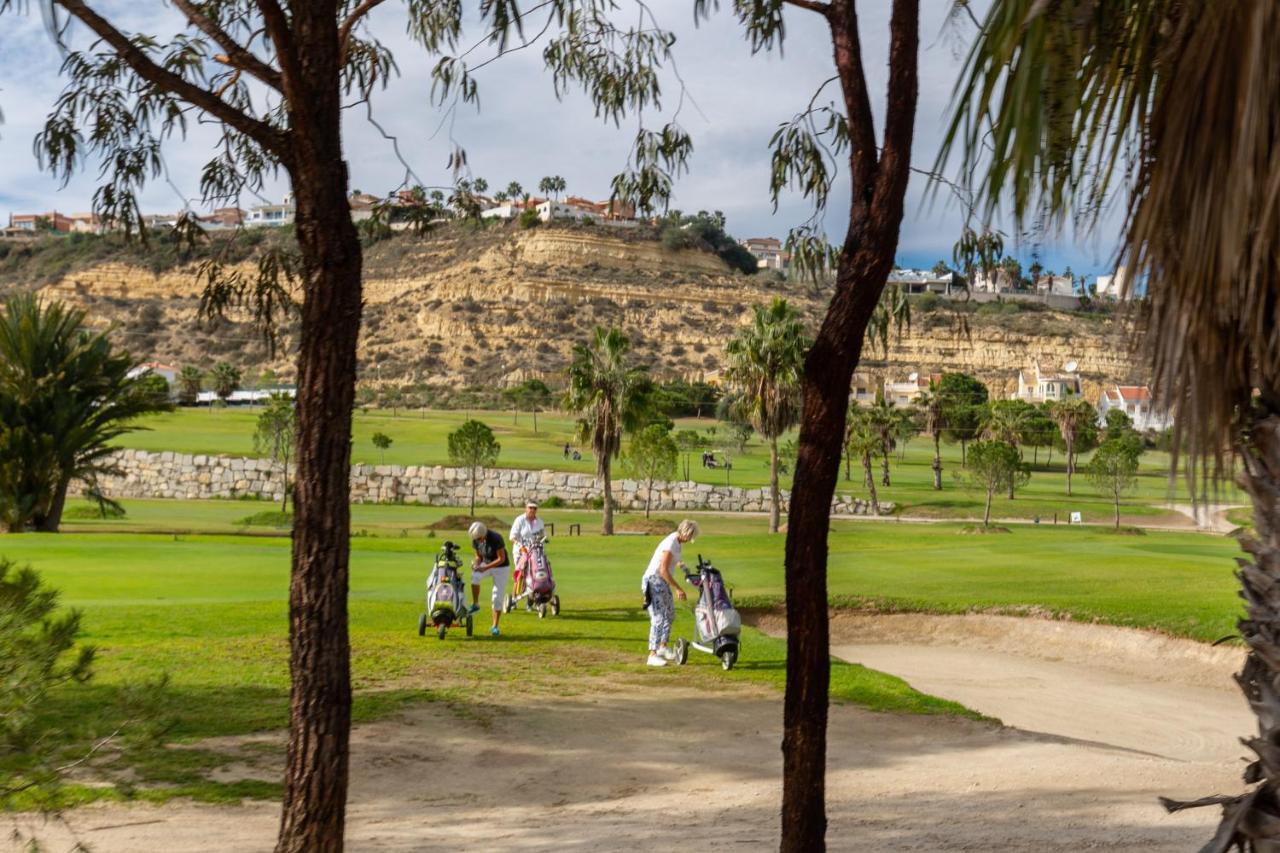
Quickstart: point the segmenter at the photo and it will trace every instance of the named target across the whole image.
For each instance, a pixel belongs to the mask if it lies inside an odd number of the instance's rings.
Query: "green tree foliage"
[[[449,459],[453,464],[467,469],[470,487],[469,512],[473,517],[475,513],[475,501],[478,473],[482,468],[491,467],[496,464],[501,448],[492,431],[486,424],[469,418],[456,430],[450,433],[447,438]]]
[[[177,380],[179,387],[179,403],[190,406],[197,404],[198,396],[203,388],[204,373],[197,368],[189,365],[184,367],[178,372]]]
[[[937,383],[932,381],[917,399],[916,404],[921,414],[921,431],[933,441],[934,453],[931,465],[933,473],[933,489],[942,490],[942,464],[940,450],[940,442],[947,426],[944,402],[940,388]]]
[[[1118,438],[1123,438],[1134,432],[1133,420],[1127,413],[1120,409],[1108,409],[1104,418],[1102,441],[1107,441]]]
[[[281,513],[287,512],[290,492],[290,467],[295,455],[297,439],[297,411],[293,400],[285,395],[273,395],[257,418],[254,440],[255,451],[266,456],[282,468],[283,481]]]
[[[683,474],[686,481],[691,480],[691,456],[692,452],[705,444],[703,437],[695,430],[686,429],[676,432],[673,437],[678,449],[684,452],[684,467]]]
[[[374,446],[380,450],[381,454],[381,460],[385,465],[385,450],[391,447],[393,440],[391,437],[379,431],[374,433],[371,439]]]
[[[974,443],[970,449],[968,463],[963,477],[968,484],[985,493],[983,524],[989,527],[993,495],[1001,491],[1012,492],[1029,481],[1030,473],[1015,447],[1008,443],[996,440],[985,440]]]
[[[144,377],[128,377],[136,362],[127,354],[114,350],[106,334],[87,330],[84,313],[54,301],[43,303],[30,294],[8,298],[0,315],[0,525],[14,533],[29,529],[57,532],[70,485],[77,480],[96,487],[98,476],[113,473],[111,441],[135,428],[130,425],[138,416],[169,409],[168,399],[159,398]]]
[[[650,517],[654,481],[675,479],[678,463],[678,448],[669,431],[657,424],[650,424],[634,434],[622,459],[624,470],[632,477],[646,484],[646,499],[645,508],[646,518]]]
[[[1051,415],[1058,428],[1067,457],[1067,476],[1066,483],[1068,496],[1072,495],[1072,478],[1075,472],[1077,455],[1086,449],[1096,435],[1096,411],[1087,401],[1079,397],[1071,397],[1054,403],[1051,409]]]
[[[1049,449],[1051,459],[1052,448],[1058,433],[1057,427],[1050,413],[1050,408],[1043,404],[1035,408],[1028,417],[1023,429],[1021,441],[1022,446],[1033,448],[1033,465],[1039,465],[1038,456],[1040,448],[1044,447]]]
[[[620,455],[623,432],[632,432],[644,424],[651,411],[653,386],[644,367],[632,364],[629,358],[630,342],[619,329],[597,327],[589,341],[575,344],[568,372],[569,383],[562,404],[564,410],[581,415],[578,421],[578,439],[591,445],[603,491],[602,535],[613,535],[613,507],[611,477],[611,462]]]
[[[1027,432],[1033,425],[1037,416],[1037,410],[1033,405],[1023,400],[998,400],[989,404],[983,426],[983,437],[1006,443],[1018,449],[1021,458],[1021,444]],[[1007,498],[1014,499],[1013,483],[1011,481]]]
[[[966,463],[966,443],[978,437],[984,420],[988,394],[986,386],[975,377],[962,373],[944,373],[939,382],[938,392],[941,398],[943,415],[946,425],[943,434],[944,440],[961,443],[963,467]]]
[[[692,382],[679,378],[654,386],[653,404],[656,410],[672,418],[689,417],[701,417],[714,413],[722,392],[718,387],[699,380]]]
[[[724,230],[726,222],[724,215],[719,211],[712,213],[700,210],[695,216],[686,216],[674,210],[663,222],[661,236],[664,247],[673,251],[692,248],[715,253],[731,267],[746,274],[755,274],[759,269],[758,259]]]
[[[94,649],[76,642],[81,634],[81,614],[75,610],[58,612],[58,596],[31,568],[18,568],[0,557],[0,808],[8,808],[13,796],[37,791],[49,797],[55,793],[65,771],[58,769],[60,740],[45,736],[40,723],[51,691],[69,683],[82,683],[91,679]]]
[[[240,369],[226,362],[220,362],[210,372],[210,378],[215,394],[224,402],[241,387],[242,375]]]
[[[550,389],[541,379],[529,379],[518,385],[504,390],[504,396],[511,400],[516,414],[522,409],[531,413],[533,420],[533,431],[536,436],[538,431],[537,420],[537,414],[551,403],[552,393]]]
[[[851,409],[847,423],[845,442],[846,453],[849,457],[860,460],[864,475],[863,483],[869,494],[869,498],[874,514],[879,515],[879,505],[873,470],[873,457],[882,447],[881,435],[869,412],[856,406]]]
[[[1087,473],[1090,480],[1104,493],[1112,497],[1115,511],[1114,522],[1117,530],[1120,525],[1121,497],[1136,486],[1140,460],[1143,450],[1141,438],[1130,429],[1127,433],[1120,432],[1102,442],[1088,464]]]
[[[726,344],[726,379],[736,390],[734,408],[738,418],[747,422],[770,444],[770,532],[776,533],[780,525],[780,503],[778,439],[799,420],[802,369],[809,341],[798,313],[785,299],[775,298],[769,306],[753,306],[752,322]]]
[[[566,183],[564,178],[560,176],[548,176],[541,179],[538,186],[539,191],[544,195],[553,195],[556,200],[560,199],[558,195],[566,189]]]

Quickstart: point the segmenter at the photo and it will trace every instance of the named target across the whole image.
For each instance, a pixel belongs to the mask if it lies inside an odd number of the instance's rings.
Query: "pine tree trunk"
[[[301,74],[286,76],[291,147],[289,171],[297,205],[296,224],[304,288],[298,362],[296,495],[290,595],[290,727],[277,853],[337,853],[343,849],[347,789],[351,700],[348,621],[350,441],[362,300],[361,247],[347,201],[348,174],[341,147],[337,22],[328,4],[294,4],[292,21]]]
[[[894,0],[890,26],[889,77],[883,144],[878,146],[863,69],[856,11],[851,0],[832,0],[827,15],[848,124],[851,193],[849,225],[838,262],[835,291],[805,363],[799,443],[786,539],[785,584],[787,618],[787,654],[783,744],[784,765],[780,853],[822,853],[825,849],[825,773],[830,669],[827,570],[831,502],[837,479],[849,405],[851,378],[861,356],[867,326],[882,293],[895,256],[909,175],[918,83],[918,0]]]
[[[613,501],[611,485],[611,474],[608,456],[606,454],[600,467],[600,475],[603,482],[603,498],[602,535],[614,535],[613,514]]]
[[[942,465],[940,455],[939,435],[935,432],[934,437],[934,442],[935,452],[932,464],[933,476],[933,488],[936,490],[942,490]]]
[[[778,533],[780,526],[780,494],[778,469],[779,465],[777,437],[773,437],[770,441],[770,504],[769,533]]]

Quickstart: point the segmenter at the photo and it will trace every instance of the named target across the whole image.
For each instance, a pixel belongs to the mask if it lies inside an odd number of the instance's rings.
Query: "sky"
[[[653,0],[651,7],[664,27],[676,32],[675,65],[664,77],[664,111],[669,117],[680,99],[676,71],[687,93],[679,118],[695,143],[689,171],[677,181],[671,207],[688,211],[723,210],[729,232],[738,237],[778,236],[809,219],[810,206],[795,193],[782,198],[775,213],[769,198],[769,139],[777,126],[805,107],[814,91],[834,73],[829,32],[817,14],[787,7],[784,52],[753,54],[727,2],[710,20],[694,26],[689,0]],[[637,127],[634,118],[617,127],[599,120],[585,96],[573,90],[557,100],[538,45],[506,55],[477,72],[481,109],[463,105],[450,117],[430,101],[430,72],[435,60],[403,35],[403,3],[391,1],[375,11],[367,26],[395,50],[400,75],[373,99],[373,116],[386,132],[397,137],[405,159],[424,185],[449,185],[448,159],[455,143],[465,148],[471,172],[498,188],[515,179],[532,192],[543,175],[563,175],[570,194],[606,199],[612,176],[623,168]],[[39,168],[31,143],[61,89],[60,57],[33,2],[28,16],[6,15],[0,33],[0,213],[88,210],[96,181],[96,164],[89,163],[65,186]],[[972,28],[947,23],[948,0],[921,0],[920,81],[913,164],[924,171],[933,167]],[[912,174],[897,258],[898,266],[928,267],[941,258],[949,261],[964,215],[943,193],[929,200],[927,176]],[[1018,238],[1005,223],[996,223],[1006,234],[1006,251],[1028,264],[1036,258],[1048,269],[1094,274],[1110,272],[1115,223],[1106,223],[1091,240]],[[199,210],[198,170],[213,150],[214,131],[198,126],[165,149],[169,180],[151,183],[141,199],[146,212],[171,212],[189,202]],[[400,185],[406,170],[361,109],[348,110],[344,133],[352,187],[382,195]],[[864,64],[880,131],[887,70],[889,2],[864,0],[859,7]],[[156,0],[102,0],[94,5],[127,30],[169,34],[177,29],[173,11]],[[837,243],[846,225],[848,189],[840,175],[822,226]],[[264,191],[265,200],[277,200],[289,188],[282,177]],[[662,117],[650,114],[644,124],[659,127]]]

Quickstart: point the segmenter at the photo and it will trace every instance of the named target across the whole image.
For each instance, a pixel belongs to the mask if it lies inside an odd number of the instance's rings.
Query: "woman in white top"
[[[642,580],[642,589],[651,620],[647,664],[656,667],[664,666],[676,656],[667,646],[675,614],[672,589],[682,601],[687,599],[685,591],[676,580],[673,571],[676,567],[683,567],[682,552],[683,544],[693,541],[700,532],[696,522],[687,519],[680,522],[676,531],[663,539],[656,548]]]

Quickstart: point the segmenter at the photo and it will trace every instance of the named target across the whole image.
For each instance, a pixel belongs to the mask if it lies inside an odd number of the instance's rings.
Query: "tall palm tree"
[[[1085,425],[1096,419],[1097,413],[1087,401],[1079,397],[1073,397],[1053,403],[1050,408],[1050,415],[1057,426],[1066,448],[1067,462],[1067,495],[1072,496],[1072,478],[1075,472],[1076,462],[1076,446],[1080,431]]]
[[[868,488],[870,501],[874,515],[879,515],[879,504],[873,472],[873,456],[882,446],[882,437],[868,410],[858,409],[850,413],[846,434],[846,451],[850,457],[860,459],[864,473],[864,485]]]
[[[1168,808],[1219,803],[1224,821],[1206,850],[1274,851],[1280,810],[1280,713],[1280,601],[1273,592],[1280,583],[1280,333],[1275,317],[1280,305],[1280,159],[1275,154],[1280,133],[1280,6],[1272,0],[1119,0],[1103,3],[1092,0],[995,0],[986,18],[957,91],[959,105],[940,159],[944,163],[953,147],[962,150],[961,172],[976,175],[987,210],[1006,199],[1019,223],[1095,222],[1110,192],[1126,192],[1124,236],[1116,262],[1146,288],[1146,348],[1158,397],[1177,407],[1175,447],[1188,456],[1193,482],[1226,478],[1236,467],[1253,503],[1255,536],[1241,540],[1247,555],[1239,572],[1247,614],[1237,625],[1250,651],[1238,680],[1258,718],[1259,736],[1246,742],[1259,758],[1244,771],[1251,790],[1238,798],[1216,797]]]
[[[992,403],[986,414],[986,418],[983,427],[983,434],[985,438],[1002,442],[1011,446],[1021,455],[1021,445],[1023,437],[1035,414],[1034,407],[1022,400],[1002,400]],[[1015,482],[1009,479],[1007,499],[1013,500],[1015,496]]]
[[[809,343],[799,314],[785,299],[775,298],[769,307],[754,305],[752,322],[726,345],[726,380],[739,391],[736,402],[737,414],[748,422],[770,445],[770,533],[778,533],[780,518],[779,463],[778,440],[799,419],[800,389],[804,358]]]
[[[129,376],[136,363],[128,354],[113,349],[106,334],[87,331],[84,313],[55,302],[43,304],[30,294],[7,299],[0,314],[0,482],[0,520],[15,533],[29,526],[44,532],[57,532],[70,485],[78,480],[94,487],[99,476],[114,473],[112,440],[134,429],[131,422],[141,415],[169,409],[168,400],[154,394],[145,375]]]
[[[883,395],[878,395],[876,402],[867,409],[867,418],[869,426],[875,431],[880,441],[879,450],[881,457],[881,484],[886,487],[891,486],[889,459],[890,454],[893,450],[899,417],[899,412],[891,401],[887,400]]]
[[[176,376],[179,387],[179,400],[185,405],[194,405],[197,401],[202,388],[204,375],[198,368],[189,365],[183,367]]]
[[[931,465],[933,473],[933,489],[942,490],[942,467],[940,451],[940,440],[946,425],[944,415],[944,402],[937,384],[931,381],[927,389],[922,392],[916,402],[923,416],[923,433],[932,439],[935,453]]]
[[[213,389],[219,398],[225,401],[240,387],[242,377],[241,370],[226,362],[220,362],[210,371],[210,378],[213,384]]]
[[[611,486],[611,464],[621,451],[622,435],[639,427],[649,410],[652,385],[645,368],[628,363],[629,341],[618,328],[596,328],[589,342],[575,344],[568,372],[568,387],[563,402],[564,409],[581,415],[578,425],[580,441],[590,441],[596,462],[597,474],[603,486],[603,509],[602,534],[613,535],[613,506]]]

